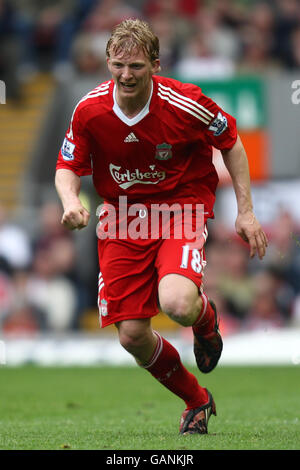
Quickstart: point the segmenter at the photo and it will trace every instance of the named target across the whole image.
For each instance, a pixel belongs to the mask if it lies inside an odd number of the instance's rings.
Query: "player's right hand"
[[[256,253],[261,261],[265,255],[268,244],[268,239],[259,222],[256,218],[253,212],[250,210],[246,212],[238,215],[237,219],[235,224],[237,233],[243,240],[249,244],[250,248],[250,257],[253,258]]]
[[[75,206],[67,208],[65,210],[62,217],[61,223],[70,230],[81,229],[87,226],[89,221],[90,215],[88,211],[81,205],[77,205],[79,206]]]

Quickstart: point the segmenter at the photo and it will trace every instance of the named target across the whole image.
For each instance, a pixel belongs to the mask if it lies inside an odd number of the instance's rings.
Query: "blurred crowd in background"
[[[54,331],[59,332],[89,328],[85,316],[87,311],[92,310],[94,318],[91,329],[98,327],[96,307],[97,291],[97,271],[96,230],[94,237],[94,267],[88,276],[82,276],[82,262],[78,263],[79,252],[74,234],[63,227],[60,222],[62,213],[61,207],[57,202],[51,201],[42,206],[32,237],[16,223],[10,222],[4,208],[0,208],[0,325],[3,333],[33,333],[41,331]],[[209,223],[209,235],[206,247],[207,264],[204,273],[205,291],[216,303],[221,314],[221,328],[224,335],[249,330],[277,328],[288,326],[300,327],[300,232],[291,215],[285,211],[269,226],[265,227],[269,240],[268,250],[263,262],[256,258],[249,261],[249,248],[238,236],[227,228],[217,219]]]
[[[226,78],[240,73],[300,69],[300,0],[255,1],[153,0],[68,0],[52,1],[22,0],[18,1],[0,0],[0,78],[6,82],[8,98],[18,99],[19,85],[41,71],[52,74],[57,82],[73,83],[76,78],[97,77],[97,84],[108,78],[105,59],[105,47],[112,27],[127,17],[138,17],[148,20],[160,39],[162,75],[185,76],[187,80],[207,78],[207,70],[211,78]],[[96,231],[93,237],[95,259],[87,276],[82,275],[82,259],[78,260],[77,235],[64,229],[60,222],[62,211],[57,201],[49,201],[41,206],[30,232],[13,220],[4,206],[0,206],[0,329],[5,333],[33,333],[41,331],[77,331],[88,327],[84,320],[87,311],[97,308],[97,284]],[[209,224],[209,236],[206,249],[207,263],[204,280],[206,292],[216,303],[221,314],[221,328],[224,335],[247,330],[300,326],[300,228],[288,211],[282,211],[270,226],[264,227],[269,237],[269,248],[264,260],[249,260],[249,248],[217,219]]]
[[[153,29],[160,38],[162,71],[163,75],[184,73],[187,78],[207,76],[209,70],[209,77],[223,77],[246,71],[253,72],[282,68],[291,70],[300,68],[300,0],[224,0],[220,1],[190,0],[63,0],[57,1],[41,0],[0,0],[0,75],[8,85],[8,93],[17,95],[18,91],[18,82],[26,79],[40,70],[50,71],[57,79],[68,80],[72,74],[106,76],[105,49],[107,39],[114,25],[128,17],[139,17],[149,21]]]

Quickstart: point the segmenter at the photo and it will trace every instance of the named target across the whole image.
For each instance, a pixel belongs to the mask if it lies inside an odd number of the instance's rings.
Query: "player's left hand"
[[[260,259],[263,259],[268,245],[268,239],[259,222],[252,211],[246,211],[248,212],[238,214],[235,225],[236,231],[241,238],[250,245],[250,257],[253,258],[257,254]]]

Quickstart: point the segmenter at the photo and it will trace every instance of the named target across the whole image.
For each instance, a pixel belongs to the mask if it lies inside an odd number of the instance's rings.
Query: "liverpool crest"
[[[159,160],[167,160],[171,158],[172,156],[172,145],[165,143],[161,143],[163,144],[158,144],[156,147],[156,153],[155,158]]]
[[[102,316],[107,316],[108,312],[107,307],[107,301],[104,299],[102,299],[100,303],[100,312]]]

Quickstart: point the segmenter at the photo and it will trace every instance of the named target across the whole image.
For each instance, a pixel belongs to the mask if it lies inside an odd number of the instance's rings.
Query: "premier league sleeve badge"
[[[214,119],[209,127],[209,130],[212,131],[214,136],[218,136],[223,133],[226,129],[228,125],[227,120],[227,118],[221,114],[221,112],[220,111],[215,119]]]

